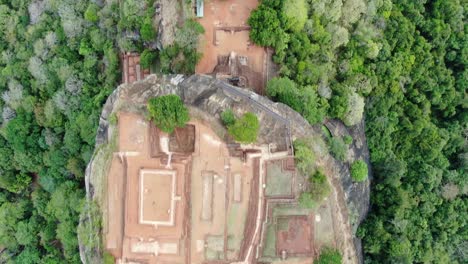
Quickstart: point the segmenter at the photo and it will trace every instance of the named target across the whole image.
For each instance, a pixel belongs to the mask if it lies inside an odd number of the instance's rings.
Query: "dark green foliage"
[[[154,40],[156,36],[156,32],[154,28],[152,23],[152,19],[148,17],[147,19],[146,17],[140,29],[141,36],[144,42],[145,41],[150,41]]]
[[[257,116],[252,113],[246,112],[241,118],[236,119],[234,123],[228,126],[228,131],[231,136],[237,141],[243,143],[251,143],[256,142],[260,126]]]
[[[266,92],[267,91],[267,96],[271,97],[288,105],[294,109],[299,109],[302,105],[301,99],[301,95],[296,85],[293,81],[288,78],[274,78],[268,81]]]
[[[190,119],[188,110],[185,106],[178,95],[166,95],[164,96],[157,97],[149,100],[147,107],[149,114],[150,119],[153,121],[158,128],[167,133],[171,133],[178,127],[184,127],[189,120]]]
[[[366,112],[366,129],[373,167],[375,184],[371,193],[372,211],[357,233],[363,238],[364,251],[369,263],[466,263],[466,247],[462,246],[467,237],[466,226],[468,203],[465,195],[459,195],[448,200],[442,197],[442,188],[447,184],[455,184],[461,188],[466,185],[466,169],[459,158],[467,153],[466,140],[459,139],[467,120],[462,99],[466,91],[466,48],[461,48],[467,36],[462,17],[462,5],[457,1],[438,1],[428,3],[395,1],[387,21],[381,54],[374,63],[364,66],[369,75],[374,75],[379,83],[370,94],[369,99],[373,104]]]
[[[221,119],[224,125],[228,127],[235,124],[236,120],[236,118],[232,110],[231,109],[227,109],[221,113]]]
[[[368,175],[368,168],[366,163],[362,160],[356,160],[351,166],[351,176],[353,180],[357,182],[361,182],[366,180]]]
[[[322,249],[318,258],[312,263],[317,264],[341,264],[343,260],[342,261],[342,256],[340,252],[336,249],[328,248],[324,248],[326,249]]]
[[[268,96],[272,98],[288,105],[296,111],[300,113],[312,124],[322,122],[326,114],[328,106],[326,101],[319,98],[315,88],[311,86],[301,87],[299,88],[293,81],[286,77],[281,78],[273,78],[268,82],[266,91]]]
[[[150,50],[146,49],[141,53],[140,60],[140,64],[142,68],[148,69],[152,66],[154,62],[157,57],[157,55],[156,51],[152,51]]]
[[[164,73],[180,73],[191,74],[195,72],[195,67],[198,62],[201,58],[201,53],[197,52],[197,50],[187,49],[182,49],[177,43],[166,47],[161,51],[160,56],[161,71]]]
[[[40,263],[40,253],[37,248],[30,247],[26,247],[28,248],[23,249],[21,253],[17,256],[16,261],[16,263],[29,264],[33,264]]]
[[[119,2],[119,7],[108,11],[112,15],[120,14],[117,27],[118,35],[118,43],[121,49],[127,51],[140,51],[145,48],[152,48],[156,42],[157,30],[153,25],[153,20],[155,9],[153,6],[155,0],[123,0]],[[106,25],[112,27],[115,25]]]
[[[466,189],[467,139],[460,137],[466,129],[467,117],[466,113],[467,61],[465,7],[461,1],[450,0],[420,1],[344,1],[341,9],[328,1],[308,1],[309,15],[302,31],[295,31],[288,20],[285,1],[264,0],[248,22],[252,26],[251,39],[257,44],[274,47],[275,51],[274,59],[280,66],[280,76],[289,78],[293,83],[284,81],[282,85],[270,85],[269,96],[289,105],[307,118],[303,97],[307,92],[302,87],[315,86],[320,99],[326,101],[318,109],[330,106],[325,112],[329,117],[342,119],[350,127],[360,122],[365,103],[366,133],[375,175],[371,196],[372,211],[358,232],[363,239],[366,263],[466,263],[466,232],[467,206],[466,193],[458,192],[449,198],[443,195],[447,188],[458,190]],[[346,157],[344,141],[337,139],[329,141],[331,152],[342,161]]]
[[[115,29],[112,25],[117,23],[118,14],[109,17],[109,6],[98,6],[91,1],[56,1],[50,4],[29,6],[34,1],[0,1],[1,20],[0,25],[0,54],[10,54],[7,59],[0,59],[0,113],[7,106],[15,111],[8,119],[0,118],[0,247],[5,249],[0,257],[8,256],[8,263],[80,263],[76,232],[84,191],[84,170],[94,147],[94,140],[101,106],[117,84],[120,76],[118,54],[116,50]],[[17,87],[11,92],[11,86]],[[8,91],[8,96],[3,95]]]
[[[250,34],[250,38],[256,43],[262,46],[274,46],[276,43],[276,41],[278,30],[281,30],[280,23],[277,12],[273,9],[264,5],[259,5],[261,6],[252,12],[249,18],[248,23],[251,27]]]

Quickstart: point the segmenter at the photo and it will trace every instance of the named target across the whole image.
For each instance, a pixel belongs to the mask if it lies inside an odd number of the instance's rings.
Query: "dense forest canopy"
[[[177,25],[174,45],[162,48],[158,41],[158,28],[154,21],[156,6],[155,0],[0,0],[0,236],[0,263],[80,263],[77,233],[99,231],[99,219],[93,219],[91,230],[77,228],[80,213],[84,210],[84,170],[93,153],[96,130],[103,103],[120,81],[119,52],[139,52],[143,54],[142,63],[145,68],[153,67],[159,58],[157,72],[192,72],[200,57],[195,42],[204,29],[193,19]],[[85,243],[100,244],[99,234],[84,235]],[[86,210],[95,213],[100,209],[94,204],[86,204]]]
[[[37,1],[17,0],[0,0],[0,7],[0,127],[0,249],[7,248],[0,256],[0,263],[79,263],[77,232],[78,218],[84,199],[83,179],[85,167],[93,152],[96,129],[102,104],[116,86],[120,75],[115,39],[117,17],[112,9],[116,6],[110,5],[102,9],[90,1],[62,0]]]
[[[274,59],[281,66],[280,77],[269,81],[267,88],[268,95],[289,105],[314,124],[326,118],[339,118],[348,126],[357,125],[365,115],[367,136],[374,170],[371,197],[371,212],[357,232],[362,239],[366,263],[466,263],[468,259],[468,230],[467,171],[467,101],[468,73],[466,68],[468,57],[468,41],[466,17],[467,2],[455,0],[418,1],[406,0],[326,0],[296,1],[264,0],[252,14],[249,23],[252,27],[251,38],[257,44],[274,48],[276,52]],[[291,7],[307,5],[308,14],[305,20],[303,14],[291,15]]]

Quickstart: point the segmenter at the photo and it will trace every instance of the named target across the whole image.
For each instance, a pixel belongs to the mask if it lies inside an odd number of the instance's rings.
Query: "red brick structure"
[[[140,55],[137,53],[133,53],[127,52],[123,54],[122,62],[123,68],[122,79],[122,83],[129,84],[130,84],[136,81],[142,80],[151,74],[149,69],[143,69],[140,65]]]

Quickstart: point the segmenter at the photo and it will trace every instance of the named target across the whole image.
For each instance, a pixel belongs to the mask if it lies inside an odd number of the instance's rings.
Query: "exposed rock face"
[[[109,128],[109,119],[112,113],[121,107],[122,101],[131,102],[134,107],[144,108],[149,98],[170,94],[178,94],[188,106],[204,119],[214,124],[220,124],[219,115],[225,110],[230,108],[239,115],[249,111],[255,113],[260,121],[260,131],[257,143],[264,144],[274,143],[277,151],[286,150],[291,147],[291,142],[287,140],[290,134],[292,139],[307,137],[324,137],[321,126],[312,126],[299,114],[284,104],[273,102],[250,91],[237,88],[208,76],[202,75],[194,75],[187,77],[180,75],[169,75],[161,76],[151,75],[144,80],[130,85],[121,85],[109,96],[103,108],[96,138],[96,149],[109,141],[112,132]],[[353,184],[349,174],[349,167],[347,163],[338,162],[329,155],[325,154],[322,163],[326,166],[330,166],[334,176],[331,181],[339,189],[338,193],[344,208],[339,208],[347,222],[348,216],[351,220],[353,232],[367,213],[369,202],[369,182]],[[329,121],[327,125],[334,135],[351,134],[355,140],[351,151],[355,158],[362,158],[368,162],[368,152],[364,134],[364,127],[362,123],[352,128],[347,128],[338,121]],[[92,169],[94,156],[87,168],[85,177],[87,196],[88,201],[96,199],[94,189],[95,183],[102,181],[93,177]],[[94,248],[87,248],[80,243],[80,251],[83,263],[89,263],[90,255],[101,254]],[[359,239],[354,239],[354,255],[361,256],[361,248]],[[88,217],[82,215],[82,222],[85,222]],[[359,257],[361,263],[362,257]]]
[[[354,139],[348,150],[348,156],[346,161],[342,162],[335,160],[332,161],[335,167],[339,173],[338,174],[348,208],[349,216],[349,220],[352,226],[352,232],[355,234],[359,225],[364,219],[368,213],[370,202],[370,183],[372,179],[372,169],[370,165],[369,154],[365,134],[365,127],[364,120],[352,127],[346,127],[341,121],[335,120],[327,120],[325,124],[333,136],[343,137],[344,136],[349,135]],[[354,161],[360,159],[364,160],[368,165],[369,170],[368,177],[369,180],[359,183],[353,183],[350,173],[350,166]],[[361,264],[363,261],[362,248],[360,239],[355,238],[354,241],[359,259]]]

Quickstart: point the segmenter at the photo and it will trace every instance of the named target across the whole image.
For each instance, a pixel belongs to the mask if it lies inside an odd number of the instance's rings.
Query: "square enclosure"
[[[166,226],[170,226],[174,225],[176,181],[176,171],[168,170],[162,170],[142,169],[140,172],[140,183],[139,220],[140,224],[146,224]]]

